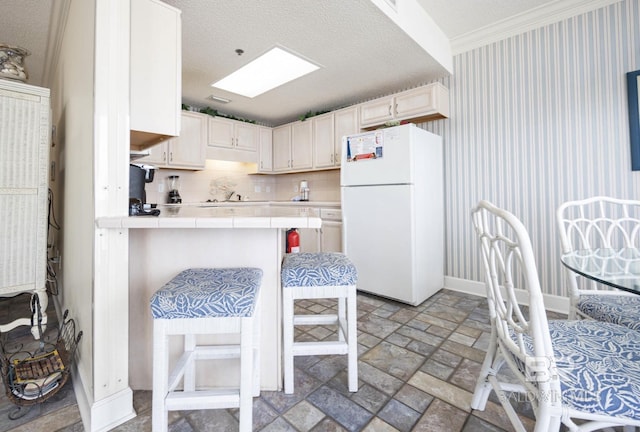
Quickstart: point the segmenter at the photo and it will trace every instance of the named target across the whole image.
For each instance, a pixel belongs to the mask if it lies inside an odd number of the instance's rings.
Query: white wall
[[[63,309],[69,309],[71,317],[76,320],[77,328],[83,331],[83,337],[78,349],[78,370],[86,394],[93,395],[93,365],[92,361],[93,343],[93,259],[94,218],[93,173],[93,109],[94,103],[93,78],[95,5],[93,1],[70,1],[64,36],[61,43],[59,55],[54,67],[51,87],[52,103],[52,123],[55,127],[54,149],[57,171],[52,185],[56,202],[61,208],[56,215],[62,228],[59,241],[62,258],[62,270],[59,274],[60,288],[59,300]]]
[[[562,202],[601,194],[624,198],[640,198],[640,172],[631,172],[625,72],[640,69],[640,1],[627,0],[455,56],[453,76],[442,81],[451,91],[451,118],[420,125],[443,136],[445,149],[446,227],[446,276],[480,281],[484,278],[470,219],[471,208],[481,199],[487,199],[517,215],[529,230],[535,252],[543,290],[549,294],[566,296],[555,221],[555,210]]]
[[[154,182],[146,184],[147,202],[154,203],[165,203],[167,198],[166,178],[171,175],[179,175],[181,185],[179,191],[184,203],[205,201],[209,199],[224,199],[223,187],[215,187],[222,185],[228,185],[229,189],[251,200],[289,200],[298,195],[298,187],[301,180],[307,180],[311,191],[310,200],[315,201],[340,201],[339,180],[339,170],[332,170],[291,174],[265,175],[251,174],[256,172],[256,164],[236,162],[207,160],[205,170],[195,171],[160,169],[155,172]]]

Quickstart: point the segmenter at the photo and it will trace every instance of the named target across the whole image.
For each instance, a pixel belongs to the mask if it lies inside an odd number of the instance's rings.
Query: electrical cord
[[[54,264],[60,265],[60,257],[59,255],[52,257],[48,257],[47,262],[46,290],[49,295],[59,295],[57,276],[54,268]],[[48,190],[48,234],[47,232],[48,239],[51,238],[47,245],[48,250],[52,251],[54,250],[55,240],[52,236],[51,229],[60,230],[60,226],[55,217],[53,202],[54,202],[54,195],[52,190],[50,187]]]

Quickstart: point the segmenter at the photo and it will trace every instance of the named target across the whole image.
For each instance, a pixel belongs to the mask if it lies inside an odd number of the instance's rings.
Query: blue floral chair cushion
[[[578,310],[596,320],[613,323],[625,326],[634,330],[640,330],[640,296],[602,295],[594,295],[588,294],[581,296],[576,306]]]
[[[634,332],[624,327],[614,324],[589,320],[570,321],[559,320],[548,322],[562,394],[563,406],[594,414],[613,415],[640,420],[640,332]],[[532,352],[531,338],[525,341]]]
[[[355,267],[352,263],[344,254],[335,252],[322,252],[318,253],[297,253],[287,254],[283,260],[281,275],[282,287],[341,286],[356,285],[357,279],[357,272]]]
[[[257,268],[196,268],[182,271],[153,295],[150,302],[153,319],[203,318],[208,317],[247,317],[253,315],[260,287],[263,271]]]

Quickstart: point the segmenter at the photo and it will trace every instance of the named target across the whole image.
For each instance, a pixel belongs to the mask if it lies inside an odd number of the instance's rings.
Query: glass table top
[[[589,279],[626,291],[640,294],[640,248],[624,248],[622,249],[607,249],[577,250],[561,256],[561,260],[564,265],[571,270]]]

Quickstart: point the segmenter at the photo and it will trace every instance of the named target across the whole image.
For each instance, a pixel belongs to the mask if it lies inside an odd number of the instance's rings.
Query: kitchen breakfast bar
[[[266,390],[278,390],[282,388],[281,356],[281,305],[280,270],[285,244],[285,230],[289,228],[319,228],[322,220],[308,207],[299,206],[241,205],[235,206],[200,206],[196,205],[160,206],[161,216],[107,217],[98,219],[97,226],[104,229],[129,229],[129,386],[135,390],[150,390],[152,386],[152,321],[149,304],[150,296],[183,269],[198,267],[257,267],[263,270],[260,301],[261,307],[261,389]],[[237,378],[238,369],[235,363],[229,362],[207,370],[206,376],[199,376],[198,381],[208,385],[231,385]],[[171,361],[176,361],[182,341],[176,338],[172,343]]]

